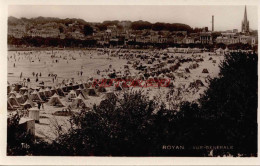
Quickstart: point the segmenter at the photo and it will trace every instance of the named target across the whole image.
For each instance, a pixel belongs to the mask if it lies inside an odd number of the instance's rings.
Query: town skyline
[[[28,6],[24,5],[22,6],[8,6],[8,17],[12,16],[18,18],[53,17],[64,19],[65,18],[76,18],[85,20],[87,22],[100,22],[113,20],[124,21],[136,21],[140,20],[147,21],[153,23],[159,22],[170,23],[179,23],[186,24],[193,28],[201,28],[206,27],[210,30],[212,29],[211,22],[211,18],[214,14],[214,31],[223,31],[227,30],[238,29],[238,31],[241,31],[241,23],[243,19],[245,6],[176,6],[33,6]],[[258,30],[257,6],[247,6],[247,16],[250,23],[250,29],[254,30]],[[183,13],[180,15],[175,13]],[[31,7],[30,10],[27,9]],[[156,10],[158,12],[153,12]]]

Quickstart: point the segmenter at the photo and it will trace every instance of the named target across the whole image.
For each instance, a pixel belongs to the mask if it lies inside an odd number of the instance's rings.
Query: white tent
[[[77,96],[76,91],[72,90],[68,93],[67,98],[70,99],[78,97]]]
[[[86,105],[84,101],[84,98],[80,93],[79,96],[73,100],[72,105],[71,104],[72,108],[74,108],[86,107]]]
[[[223,54],[223,52],[224,52],[222,48],[220,48],[216,50],[216,54]]]
[[[12,95],[16,96],[17,92],[12,89],[10,93],[9,92],[9,97]]]
[[[20,104],[25,102],[25,100],[23,96],[19,93],[17,93],[16,98],[17,100]]]
[[[20,92],[24,93],[24,92],[28,91],[28,88],[26,87],[22,87],[21,89],[20,87]]]
[[[63,107],[64,105],[61,101],[58,95],[55,93],[50,99],[48,102],[49,105],[52,106],[56,106]]]
[[[40,99],[46,100],[45,91],[42,89],[39,90],[39,96],[42,98]]]
[[[46,97],[51,97],[52,95],[51,90],[48,86],[47,88],[45,88],[44,92]]]
[[[13,107],[9,101],[7,101],[7,109],[9,110],[13,110]]]
[[[229,53],[229,50],[227,46],[226,49],[224,51],[225,53]]]
[[[20,105],[15,96],[13,95],[11,95],[8,99],[8,101],[11,105],[12,107],[16,106],[17,107],[21,106]]]
[[[96,94],[95,90],[91,87],[87,89],[87,94],[90,96],[95,96]]]
[[[39,94],[35,89],[31,94],[30,96],[31,100],[36,101],[42,101],[42,100]]]
[[[53,96],[56,92],[57,94],[57,91],[55,87],[54,86],[51,88],[51,92]]]

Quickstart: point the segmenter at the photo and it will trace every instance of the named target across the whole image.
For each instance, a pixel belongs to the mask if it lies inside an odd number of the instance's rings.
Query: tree
[[[93,33],[93,29],[90,25],[86,24],[88,25],[84,25],[83,32],[85,36],[92,35]]]
[[[64,32],[64,28],[61,26],[59,26],[59,30],[61,34],[62,33]]]
[[[257,151],[257,101],[258,97],[257,92],[258,87],[257,84],[257,54],[233,53],[231,55],[227,55],[224,62],[220,66],[220,77],[211,80],[209,88],[201,99],[201,109],[203,116],[208,123],[204,128],[205,136],[204,138],[208,140],[212,143],[226,145],[232,145],[236,149],[231,153],[235,156],[239,154],[246,156],[256,155]]]

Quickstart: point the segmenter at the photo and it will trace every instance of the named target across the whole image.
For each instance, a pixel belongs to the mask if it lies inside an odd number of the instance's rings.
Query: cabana
[[[8,101],[12,107],[20,107],[20,105],[15,96],[13,95],[11,95],[8,99]]]
[[[32,101],[38,101],[42,102],[42,101],[41,97],[40,97],[38,92],[35,90],[31,93],[30,97]]]
[[[49,105],[52,106],[64,107],[64,105],[61,101],[58,95],[55,93],[50,99],[48,102]]]
[[[84,97],[80,94],[79,95],[77,98],[73,99],[72,106],[71,104],[72,108],[79,108],[86,107],[86,105],[84,101]]]

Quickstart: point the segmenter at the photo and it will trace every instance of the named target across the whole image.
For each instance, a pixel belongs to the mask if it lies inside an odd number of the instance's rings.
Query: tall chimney
[[[212,15],[212,33],[214,30],[214,15]]]

